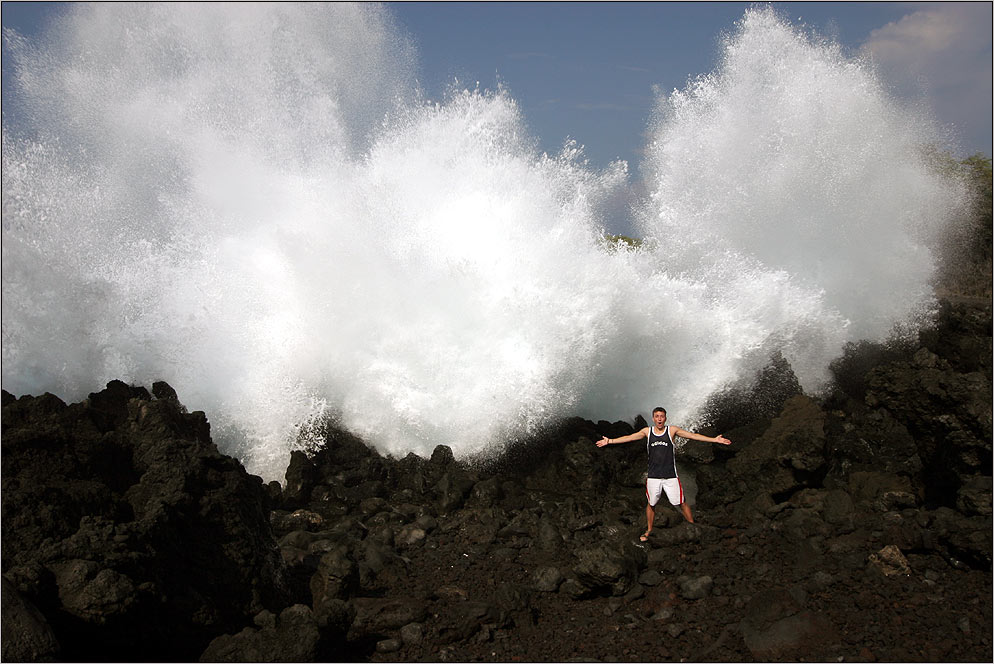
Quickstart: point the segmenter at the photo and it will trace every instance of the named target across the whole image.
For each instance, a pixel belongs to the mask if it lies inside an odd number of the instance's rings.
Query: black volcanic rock
[[[133,659],[139,651],[170,659],[194,660],[211,638],[242,623],[268,606],[280,607],[287,601],[284,566],[271,533],[265,491],[259,478],[248,475],[236,460],[220,454],[210,439],[208,422],[202,412],[187,413],[174,398],[153,399],[146,390],[115,381],[83,403],[67,406],[51,394],[8,401],[3,409],[3,571],[22,594],[37,606],[57,633],[65,659]],[[159,394],[173,394],[160,384]]]
[[[234,635],[222,635],[213,640],[201,656],[200,661],[209,662],[305,662],[318,660],[321,637],[317,618],[307,605],[296,604],[283,610],[278,617],[267,611],[262,612],[254,618],[258,629],[247,627]]]
[[[935,333],[889,345],[856,344],[834,368],[837,389],[819,397],[800,394],[789,365],[777,357],[755,386],[715,398],[706,416],[735,442],[729,448],[688,441],[678,450],[679,469],[698,522],[690,524],[663,500],[649,542],[638,542],[645,518],[645,445],[595,446],[600,436],[621,436],[645,425],[571,418],[519,439],[493,459],[457,459],[447,446],[437,446],[430,458],[384,456],[355,436],[329,426],[323,447],[289,456],[285,484],[264,485],[214,449],[203,413],[187,414],[167,386],[155,384],[151,393],[116,382],[83,404],[66,405],[54,396],[3,398],[4,652],[26,653],[12,658],[197,659],[204,661],[459,661],[568,660],[851,661],[984,661],[992,655],[991,572],[990,377],[988,307],[946,306]],[[25,626],[8,651],[9,615]]]
[[[2,661],[56,661],[59,657],[61,647],[50,625],[38,609],[20,593],[10,581],[3,577],[2,582]]]
[[[868,378],[867,404],[873,407],[883,407],[906,425],[917,443],[919,454],[926,469],[925,482],[929,502],[951,505],[966,476],[990,471],[992,459],[991,379],[981,371],[957,372],[950,363],[922,347],[910,361],[898,361],[873,369]]]

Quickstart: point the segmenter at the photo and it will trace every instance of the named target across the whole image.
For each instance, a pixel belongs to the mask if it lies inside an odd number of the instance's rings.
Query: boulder
[[[689,576],[681,575],[677,580],[677,584],[680,590],[680,594],[684,599],[691,600],[701,599],[708,596],[713,588],[714,584],[712,577],[706,575],[702,576]]]
[[[787,400],[781,413],[758,439],[727,462],[727,467],[735,479],[741,479],[754,491],[760,488],[768,493],[788,496],[792,493],[809,485],[818,472],[826,466],[825,449],[826,438],[824,428],[825,414],[815,402],[806,396],[798,395]]]
[[[414,598],[392,598],[358,597],[353,600],[356,611],[355,619],[352,625],[352,631],[358,635],[378,634],[383,635],[399,629],[411,623],[422,623],[427,619],[428,615],[425,603],[422,599]]]
[[[310,589],[314,607],[319,607],[325,602],[335,599],[347,599],[356,590],[359,580],[359,574],[358,565],[350,558],[347,547],[339,545],[321,556],[316,569],[310,580]]]
[[[286,482],[282,495],[284,503],[290,507],[306,504],[317,481],[319,476],[317,468],[303,451],[293,451],[285,475]]]
[[[504,497],[504,492],[498,477],[493,477],[475,484],[470,494],[468,502],[473,505],[483,507],[492,507],[499,503]]]
[[[606,543],[601,545],[578,551],[576,555],[578,561],[573,569],[578,581],[589,589],[598,592],[606,592],[614,596],[624,595],[636,581],[640,573],[647,566],[647,555],[644,549],[631,543],[617,544]]]
[[[956,507],[959,511],[968,516],[988,516],[992,514],[992,476],[975,475],[966,478],[958,491],[956,499]]]
[[[440,513],[445,514],[462,507],[475,484],[474,480],[466,473],[459,468],[453,467],[443,474],[433,488],[436,499],[434,503]]]
[[[565,577],[557,567],[547,566],[536,568],[532,575],[532,579],[535,589],[541,592],[556,592],[563,581]]]
[[[424,638],[424,627],[421,623],[413,622],[403,626],[400,630],[401,642],[407,646],[420,644]]]
[[[19,661],[42,662],[58,661],[60,652],[60,646],[54,632],[41,612],[17,590],[13,583],[2,577],[2,638],[2,658],[4,662]]]

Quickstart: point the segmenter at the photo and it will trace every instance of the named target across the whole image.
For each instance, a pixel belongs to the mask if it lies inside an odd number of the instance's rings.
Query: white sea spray
[[[15,59],[19,128],[3,128],[3,387],[16,394],[50,392],[75,401],[115,378],[146,385],[167,380],[188,407],[207,411],[218,446],[267,479],[281,478],[291,450],[312,444],[310,425],[330,416],[389,454],[429,453],[436,444],[449,444],[458,456],[500,451],[511,438],[567,415],[623,420],[663,403],[679,425],[691,420],[710,394],[762,367],[773,352],[783,352],[806,389],[818,390],[846,340],[885,338],[894,327],[927,314],[935,262],[930,249],[962,195],[929,166],[921,148],[935,141],[930,124],[891,101],[868,66],[782,22],[770,11],[750,11],[727,41],[721,68],[660,100],[647,151],[648,197],[633,210],[647,242],[637,251],[609,251],[602,240],[606,208],[632,185],[624,163],[592,170],[574,145],[553,156],[541,155],[510,92],[453,89],[442,101],[425,100],[415,84],[415,54],[384,8],[359,4],[77,4],[37,43],[10,38],[5,56]]]

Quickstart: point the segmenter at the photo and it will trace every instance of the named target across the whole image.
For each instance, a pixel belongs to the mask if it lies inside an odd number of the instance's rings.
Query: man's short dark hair
[[[661,407],[657,407],[653,409],[652,413],[653,415],[657,412],[662,412],[665,416],[666,412],[667,411],[663,408]]]

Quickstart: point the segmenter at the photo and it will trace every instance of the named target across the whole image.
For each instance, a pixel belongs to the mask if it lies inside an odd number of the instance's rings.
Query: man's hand
[[[603,447],[610,444],[610,440],[605,436],[600,440],[598,442],[597,440],[595,444],[599,447]]]
[[[720,435],[716,437],[716,442],[720,444],[727,445],[729,445],[733,442],[721,435]]]

